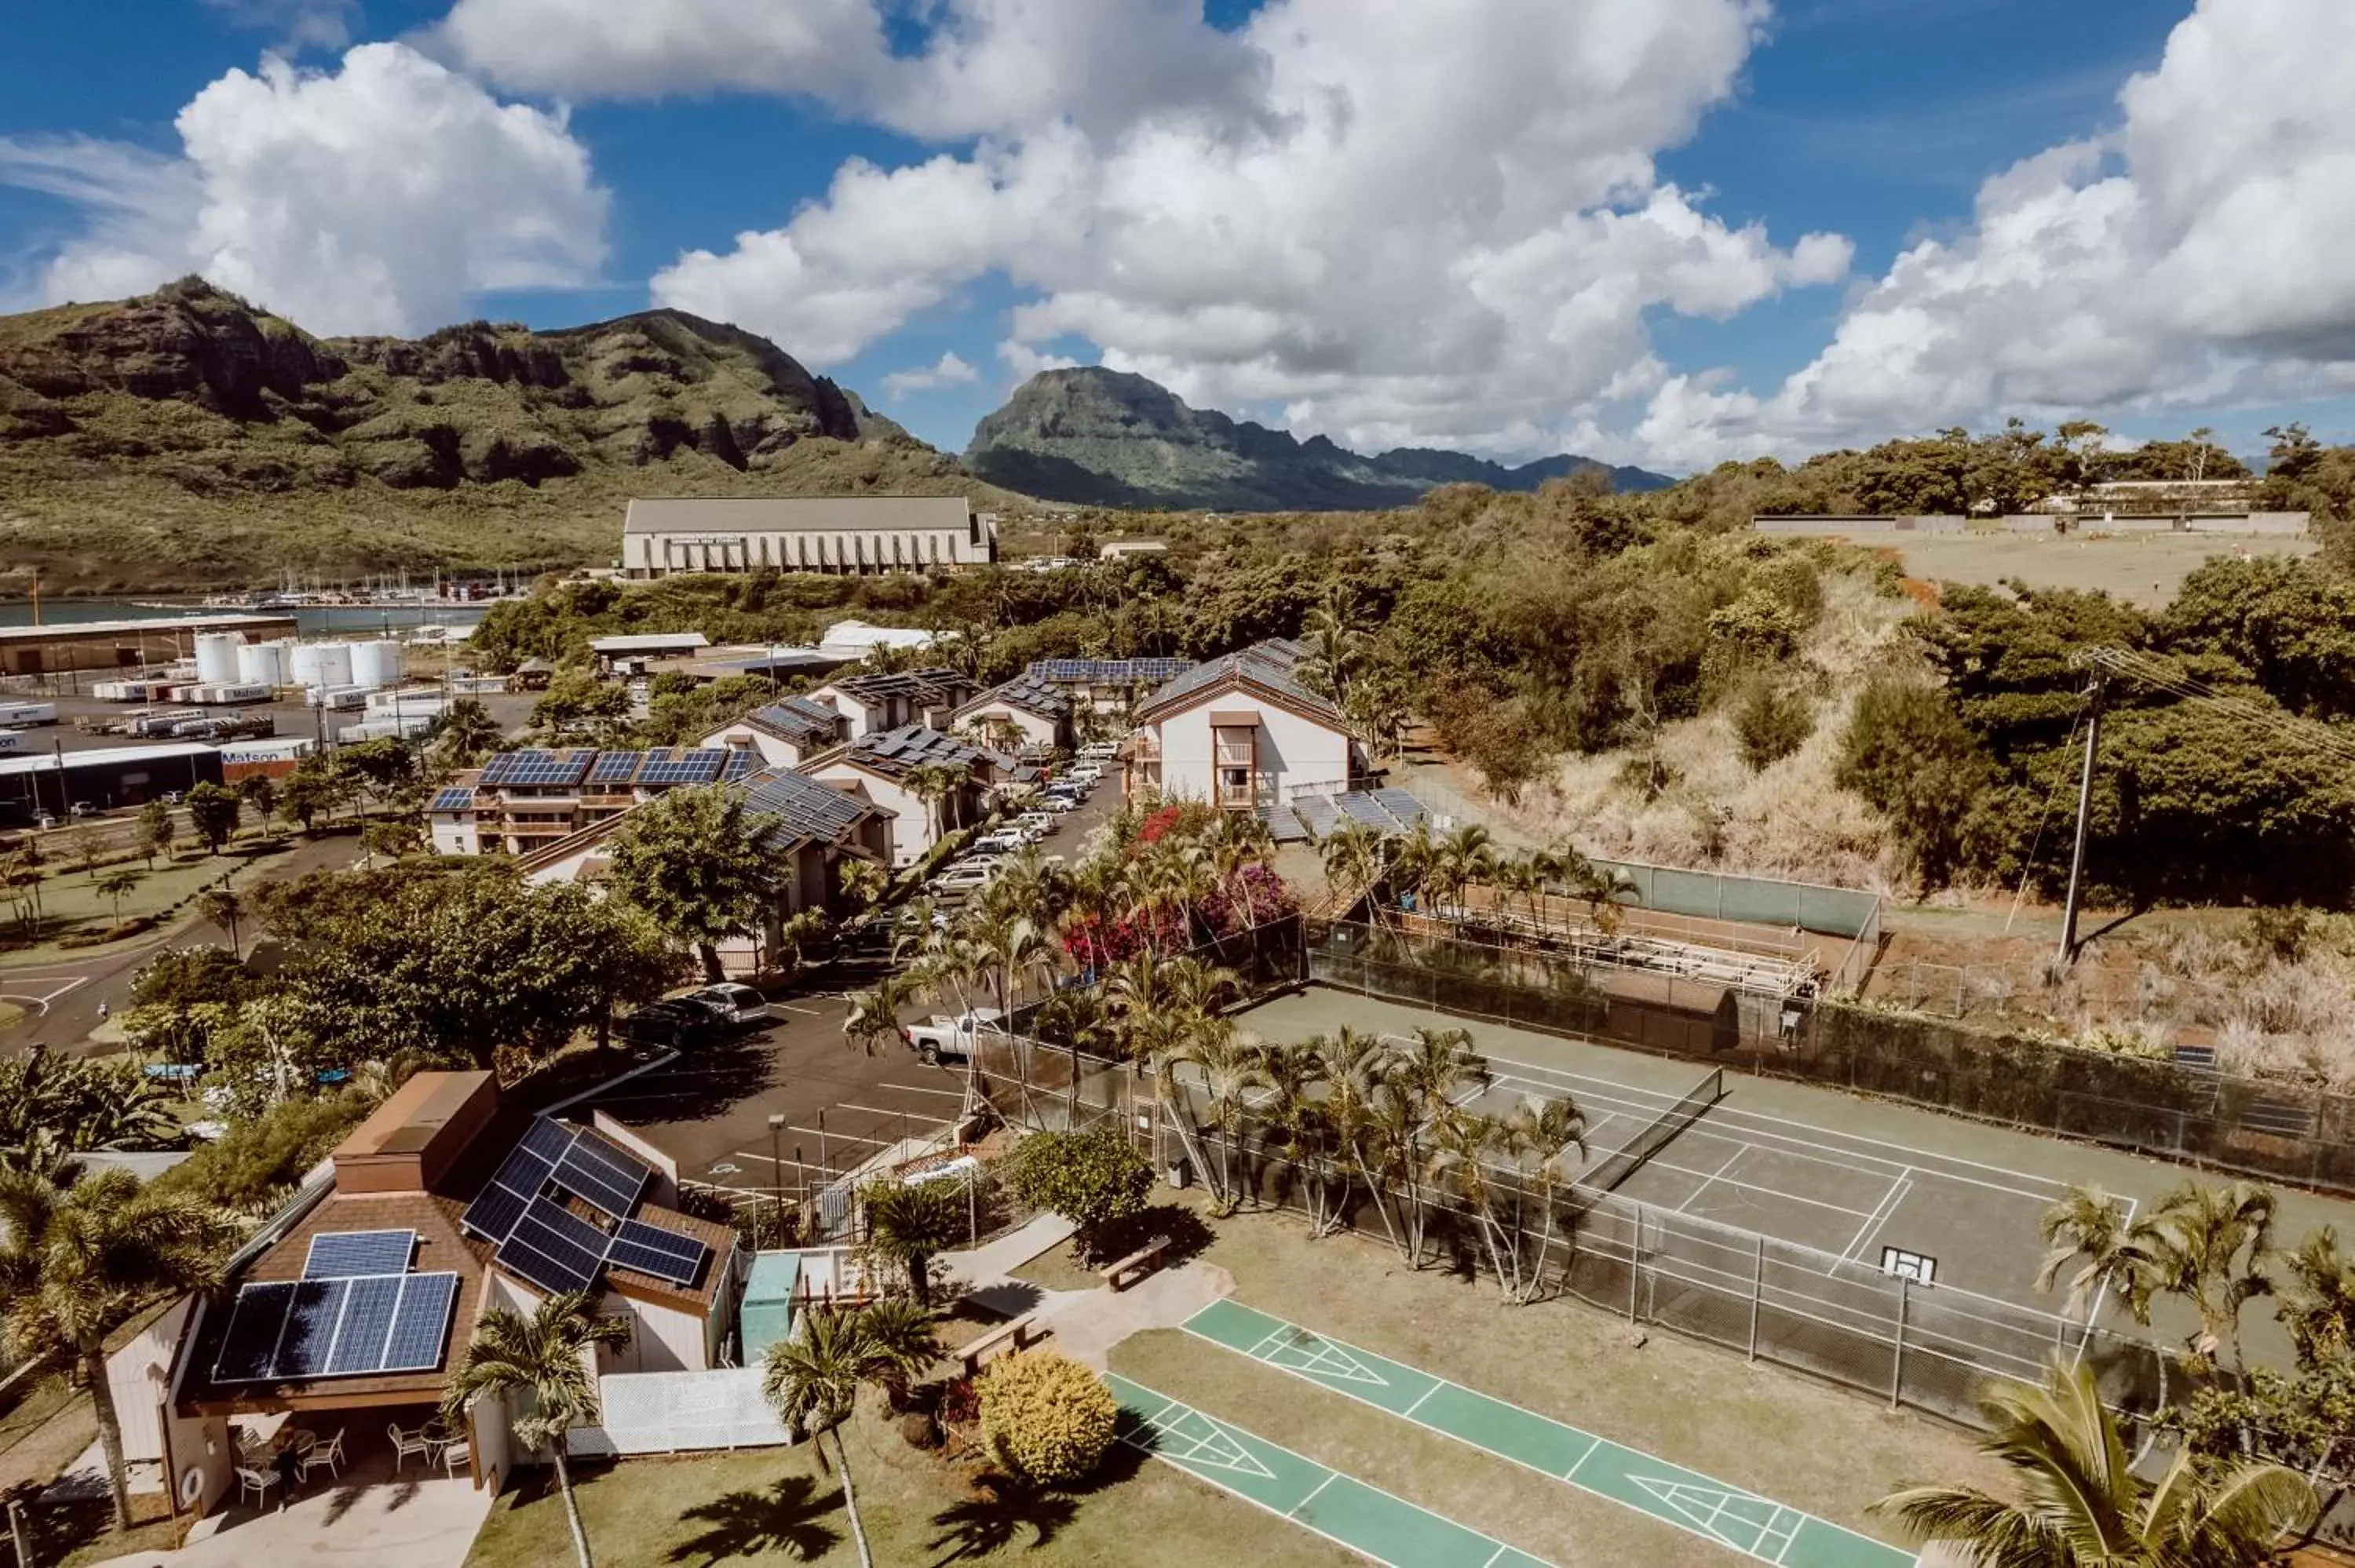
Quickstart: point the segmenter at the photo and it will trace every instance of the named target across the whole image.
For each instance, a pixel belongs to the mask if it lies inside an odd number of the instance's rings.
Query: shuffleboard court
[[[1543,1561],[1209,1415],[1178,1400],[1114,1374],[1107,1380],[1121,1407],[1121,1437],[1133,1446],[1387,1568],[1550,1568]]]
[[[1341,1394],[1779,1568],[1899,1568],[1914,1561],[1913,1554],[1836,1524],[1361,1349],[1337,1341],[1228,1298],[1207,1305],[1183,1325],[1188,1334]]]

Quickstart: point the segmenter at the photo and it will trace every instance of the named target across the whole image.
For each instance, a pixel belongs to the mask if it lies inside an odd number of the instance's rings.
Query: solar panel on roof
[[[652,1170],[594,1132],[581,1131],[554,1174],[557,1184],[616,1218],[628,1215],[652,1178]]]
[[[552,1293],[588,1289],[603,1260],[606,1238],[596,1227],[545,1199],[537,1199],[529,1206],[497,1252],[498,1264],[527,1282]]]
[[[616,784],[628,782],[637,774],[641,762],[640,755],[632,751],[601,752],[592,766],[589,777],[591,781]]]
[[[574,1129],[548,1117],[536,1117],[527,1128],[519,1145],[551,1163],[559,1160],[570,1147],[576,1135]]]
[[[415,1274],[405,1277],[392,1323],[375,1371],[395,1372],[432,1370],[441,1364],[459,1283],[455,1273]]]
[[[323,1374],[327,1365],[348,1281],[338,1279],[307,1279],[298,1282],[287,1305],[284,1325],[269,1373],[274,1379],[304,1379]]]
[[[381,1370],[386,1341],[402,1291],[405,1277],[393,1275],[347,1280],[341,1324],[324,1369],[324,1375],[336,1376],[363,1374]]]
[[[430,812],[459,811],[473,809],[475,793],[474,789],[461,786],[444,788],[437,792],[428,808]]]
[[[339,1278],[368,1275],[401,1274],[408,1270],[416,1245],[416,1232],[409,1229],[329,1233],[314,1236],[309,1245],[304,1272],[304,1278]]]
[[[637,1220],[625,1220],[608,1245],[607,1260],[610,1265],[645,1274],[685,1287],[693,1286],[709,1250],[702,1241]]]
[[[294,1290],[294,1282],[268,1282],[245,1285],[240,1289],[212,1371],[215,1383],[255,1381],[268,1377],[285,1320],[286,1308]]]
[[[573,1130],[548,1118],[538,1117],[527,1128],[524,1136],[461,1218],[462,1228],[494,1243],[505,1241],[527,1206],[547,1187],[558,1161],[570,1146]]]

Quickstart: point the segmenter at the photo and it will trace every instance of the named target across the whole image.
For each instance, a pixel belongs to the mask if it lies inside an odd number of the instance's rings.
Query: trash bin
[[[1188,1184],[1188,1168],[1186,1162],[1181,1160],[1169,1165],[1167,1171],[1167,1185],[1173,1189],[1184,1189]]]

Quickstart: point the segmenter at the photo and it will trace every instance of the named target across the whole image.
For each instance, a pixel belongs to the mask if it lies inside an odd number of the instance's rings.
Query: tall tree
[[[500,744],[504,733],[480,698],[464,695],[451,702],[436,733],[435,745],[443,762],[453,770],[470,768]]]
[[[593,1425],[600,1419],[597,1386],[589,1358],[596,1349],[626,1345],[633,1330],[627,1319],[596,1314],[587,1292],[568,1292],[544,1298],[528,1317],[501,1307],[484,1313],[447,1387],[442,1401],[443,1417],[454,1428],[463,1427],[466,1413],[485,1398],[527,1398],[530,1413],[513,1417],[513,1434],[529,1449],[549,1451],[580,1568],[593,1568],[590,1545],[578,1506],[569,1466],[569,1432],[574,1425]]]
[[[841,1425],[853,1414],[862,1386],[887,1386],[920,1373],[932,1359],[932,1346],[877,1332],[863,1311],[820,1308],[803,1315],[801,1331],[769,1347],[763,1371],[762,1392],[788,1428],[802,1433],[816,1444],[830,1433],[852,1534],[862,1568],[873,1568],[873,1557],[859,1512]]]
[[[2306,1528],[2315,1513],[2315,1493],[2296,1473],[2271,1464],[2240,1464],[2210,1469],[2181,1451],[2155,1485],[2137,1478],[2113,1417],[2102,1403],[2092,1367],[2054,1371],[2044,1387],[1999,1384],[1980,1400],[1990,1430],[1979,1447],[2013,1469],[2020,1497],[2009,1500],[1974,1488],[1934,1486],[1900,1490],[1875,1504],[1923,1541],[1952,1542],[1982,1568],[2255,1568],[2275,1561],[2284,1537]]]
[[[235,835],[243,803],[233,792],[208,781],[198,783],[186,797],[185,803],[195,832],[209,853],[219,853]]]
[[[642,908],[662,927],[698,952],[709,981],[724,979],[718,944],[752,929],[775,886],[776,872],[763,824],[750,813],[743,797],[720,785],[674,789],[630,813],[613,840],[609,883],[615,893]]]
[[[169,805],[161,800],[149,801],[142,810],[139,819],[142,853],[151,867],[157,855],[167,854],[176,833],[176,821]]]
[[[137,1178],[119,1170],[85,1174],[66,1188],[23,1171],[0,1171],[0,1303],[9,1340],[20,1355],[37,1358],[65,1348],[75,1361],[97,1419],[118,1531],[131,1528],[128,1477],[120,1421],[107,1375],[105,1337],[146,1304],[161,1297],[207,1287],[218,1279],[218,1251],[227,1242],[227,1227],[210,1204],[144,1189]]]

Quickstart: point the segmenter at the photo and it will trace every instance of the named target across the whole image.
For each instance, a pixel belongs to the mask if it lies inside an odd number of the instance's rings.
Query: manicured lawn
[[[1362,1561],[1302,1531],[1281,1529],[1245,1502],[1216,1494],[1168,1467],[1118,1447],[1092,1489],[1067,1499],[994,1500],[971,1487],[975,1466],[954,1466],[904,1443],[895,1427],[870,1411],[847,1434],[854,1479],[876,1561],[887,1564],[1021,1563],[1029,1568],[1199,1568],[1206,1563],[1285,1568],[1338,1568]],[[663,1564],[850,1564],[857,1561],[835,1478],[805,1444],[791,1448],[633,1460],[590,1470],[579,1491],[586,1526],[599,1563],[651,1568]],[[500,1500],[475,1542],[466,1568],[559,1568],[572,1561],[560,1501],[528,1473],[521,1488]]]
[[[1101,1288],[1103,1283],[1093,1269],[1083,1266],[1077,1261],[1071,1243],[1065,1242],[1041,1254],[1012,1271],[1013,1277],[1052,1290],[1089,1290]]]

